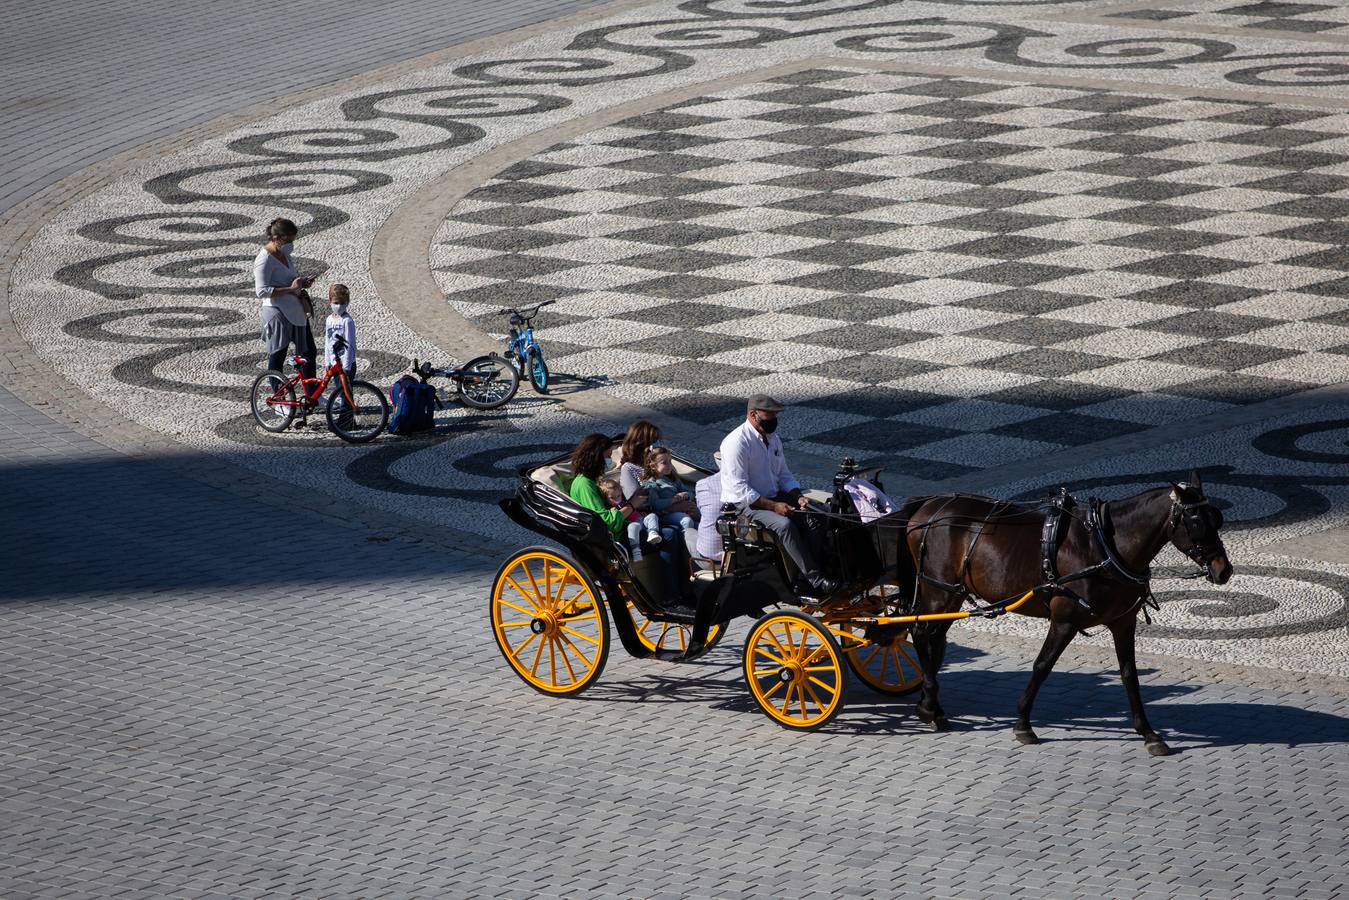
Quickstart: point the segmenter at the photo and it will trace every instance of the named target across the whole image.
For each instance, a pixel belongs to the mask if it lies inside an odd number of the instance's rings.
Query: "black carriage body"
[[[552,478],[567,462],[565,457],[522,467],[515,496],[499,502],[501,509],[517,524],[565,547],[603,592],[625,650],[635,657],[649,656],[656,652],[643,644],[625,606],[629,601],[646,619],[691,627],[695,642],[711,628],[790,597],[778,553],[770,546],[738,554],[729,567],[687,580],[688,595],[676,599],[665,596],[658,557],[635,563],[629,560],[625,547],[613,539],[600,516],[574,502]],[[677,456],[674,460],[683,473],[711,474]]]

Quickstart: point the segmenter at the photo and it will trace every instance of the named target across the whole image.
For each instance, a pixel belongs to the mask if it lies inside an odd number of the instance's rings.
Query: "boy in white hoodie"
[[[331,306],[331,313],[327,318],[325,324],[325,370],[333,364],[334,360],[340,358],[348,379],[354,378],[356,357],[356,329],[354,321],[348,311],[350,300],[349,288],[343,284],[332,284],[329,289],[329,299]],[[341,354],[335,353],[334,343],[339,335],[346,341]]]

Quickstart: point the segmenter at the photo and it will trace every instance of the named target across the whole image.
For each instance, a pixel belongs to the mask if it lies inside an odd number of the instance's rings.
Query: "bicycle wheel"
[[[541,350],[536,349],[530,351],[527,361],[527,370],[531,386],[536,393],[547,394],[549,390],[549,372]]]
[[[498,408],[511,400],[517,392],[520,378],[518,371],[503,359],[493,354],[472,359],[462,367],[462,377],[458,380],[457,389],[460,400],[470,407],[485,410]]]
[[[389,419],[389,407],[382,391],[372,384],[362,381],[351,381],[349,385],[354,404],[348,405],[339,386],[328,398],[326,412],[328,426],[339,438],[352,443],[363,443],[375,439],[384,429]]]
[[[283,431],[291,424],[296,414],[296,400],[294,388],[287,383],[287,377],[282,373],[272,369],[259,375],[253,383],[250,394],[250,404],[252,413],[259,426],[268,432],[277,433]]]

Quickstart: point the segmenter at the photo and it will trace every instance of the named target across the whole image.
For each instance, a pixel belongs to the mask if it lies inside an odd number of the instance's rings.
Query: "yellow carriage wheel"
[[[646,618],[631,601],[627,601],[627,608],[636,629],[639,640],[646,649],[681,652],[686,649],[692,630],[691,626],[674,623],[653,621]],[[714,624],[709,629],[706,647],[709,650],[715,646],[724,634],[725,628],[720,624]]]
[[[826,724],[843,708],[847,684],[847,673],[838,643],[832,633],[811,616],[792,610],[768,613],[756,622],[747,638],[744,654],[744,672],[752,695],[763,712],[784,727],[796,730],[814,730]]]
[[[543,693],[560,696],[579,693],[593,683],[602,672],[609,653],[609,631],[607,614],[598,589],[575,563],[556,552],[545,548],[531,548],[519,551],[504,563],[494,580],[489,608],[494,637],[509,666],[529,685]]]
[[[862,629],[847,623],[841,623],[838,628],[854,640],[844,640],[846,659],[851,670],[866,684],[879,693],[894,696],[909,694],[921,688],[923,681],[921,666],[907,633],[902,640],[897,639],[888,646],[861,642]]]

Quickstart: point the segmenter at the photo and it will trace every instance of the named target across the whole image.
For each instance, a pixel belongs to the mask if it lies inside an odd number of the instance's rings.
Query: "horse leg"
[[[1147,751],[1153,756],[1164,756],[1170,753],[1168,745],[1152,728],[1146,717],[1141,696],[1135,654],[1136,616],[1131,615],[1110,625],[1120,669],[1120,673],[1129,701],[1134,729],[1143,737]]]
[[[937,674],[944,656],[945,629],[933,624],[923,624],[916,627],[913,632],[913,646],[918,656],[924,678],[921,696],[914,713],[920,720],[931,724],[934,731],[949,731],[949,723],[939,704]]]
[[[1035,744],[1040,742],[1031,727],[1030,714],[1036,694],[1052,670],[1055,664],[1078,630],[1077,625],[1065,620],[1051,620],[1049,630],[1041,650],[1035,661],[1031,679],[1018,704],[1018,717],[1014,730],[1015,739],[1022,744]]]

